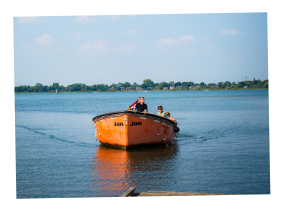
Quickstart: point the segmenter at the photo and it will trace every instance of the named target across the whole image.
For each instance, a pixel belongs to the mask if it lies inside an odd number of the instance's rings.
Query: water
[[[17,198],[49,198],[104,197],[119,196],[130,187],[135,186],[137,192],[160,191],[195,192],[235,194],[270,194],[269,135],[268,90],[225,90],[223,91],[179,91],[155,92],[91,93],[28,94],[15,94],[16,147],[16,176]],[[165,111],[171,111],[171,116],[177,120],[180,130],[173,145],[139,149],[123,150],[102,146],[95,138],[95,132],[92,118],[97,115],[108,112],[124,110],[140,96],[144,96],[149,112],[156,113],[158,105],[163,105]]]

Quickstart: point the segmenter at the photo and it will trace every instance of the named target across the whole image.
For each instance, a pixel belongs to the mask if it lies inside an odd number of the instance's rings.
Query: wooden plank
[[[147,191],[149,192],[140,193],[136,193],[132,195],[135,196],[141,197],[146,196],[198,196],[215,195],[232,195],[230,194],[211,193],[204,193],[188,192],[177,192],[161,191]]]
[[[130,187],[127,191],[123,193],[120,197],[126,197],[130,196],[134,193],[135,187]]]

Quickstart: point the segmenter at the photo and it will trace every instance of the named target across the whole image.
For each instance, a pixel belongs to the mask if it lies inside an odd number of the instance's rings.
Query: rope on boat
[[[159,133],[157,133],[156,128],[154,124],[153,119],[151,119],[151,121],[154,127],[154,129],[157,135],[160,135],[162,132],[162,123],[161,126],[161,132]]]
[[[166,143],[166,139],[171,136],[171,132],[167,137],[163,139]]]

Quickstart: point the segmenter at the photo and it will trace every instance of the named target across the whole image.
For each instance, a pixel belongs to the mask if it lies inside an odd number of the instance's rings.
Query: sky
[[[155,82],[168,81],[218,82],[227,80],[236,82],[254,78],[263,80],[269,78],[269,119],[270,143],[271,194],[266,195],[236,196],[212,196],[204,201],[204,197],[178,197],[168,200],[163,197],[153,198],[137,198],[139,205],[150,205],[155,209],[172,210],[187,207],[200,210],[240,210],[269,210],[283,206],[281,202],[284,187],[282,166],[283,156],[283,122],[283,104],[282,99],[284,62],[283,64],[284,34],[283,21],[284,17],[282,0],[241,0],[235,1],[217,0],[213,1],[207,0],[192,1],[184,0],[119,0],[82,0],[78,1],[56,0],[42,1],[26,0],[0,1],[0,21],[1,31],[0,35],[1,105],[1,133],[0,162],[4,173],[1,176],[2,185],[1,198],[4,203],[3,207],[9,207],[13,210],[25,209],[32,210],[47,210],[66,209],[71,210],[101,208],[125,209],[125,204],[139,210],[145,210],[144,206],[137,206],[137,201],[119,198],[105,199],[54,199],[16,200],[15,143],[15,101],[14,86],[23,85],[34,85],[38,82],[49,85],[56,81],[65,86],[74,83],[96,84],[101,83],[109,84],[127,81],[141,83],[148,77]],[[101,53],[98,48],[98,41],[108,41],[107,50]],[[96,21],[81,22],[79,17],[95,15]],[[37,17],[24,20],[19,22],[18,17]],[[181,38],[188,35],[193,36],[194,40]],[[267,37],[268,39],[268,71],[267,68]],[[263,12],[267,13],[267,25]],[[187,14],[180,17],[173,14]],[[242,16],[235,13],[247,13]],[[147,21],[151,16],[155,20]],[[89,51],[85,44],[89,42]],[[169,46],[158,46],[166,43]],[[128,48],[120,47],[129,44]],[[125,15],[132,17],[121,17]]]
[[[17,16],[13,18],[14,50],[14,68],[15,86],[26,85],[34,86],[37,82],[47,86],[55,82],[65,86],[76,83],[83,83],[87,85],[102,84],[115,84],[127,82],[142,84],[144,79],[150,79],[156,83],[164,81],[204,83],[215,83],[228,81],[233,82],[257,79],[263,80],[268,79],[267,12],[254,12],[246,13],[165,14],[116,15],[74,16]]]

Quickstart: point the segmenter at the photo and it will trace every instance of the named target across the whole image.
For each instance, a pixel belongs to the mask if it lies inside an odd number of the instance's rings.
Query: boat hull
[[[175,131],[176,123],[166,118],[161,117],[153,114],[149,114],[137,112],[127,111],[122,111],[120,112],[116,112],[100,115],[93,118],[94,124],[95,122],[96,137],[102,144],[123,147],[132,147],[145,145],[162,144],[169,143],[173,141],[175,136]]]

